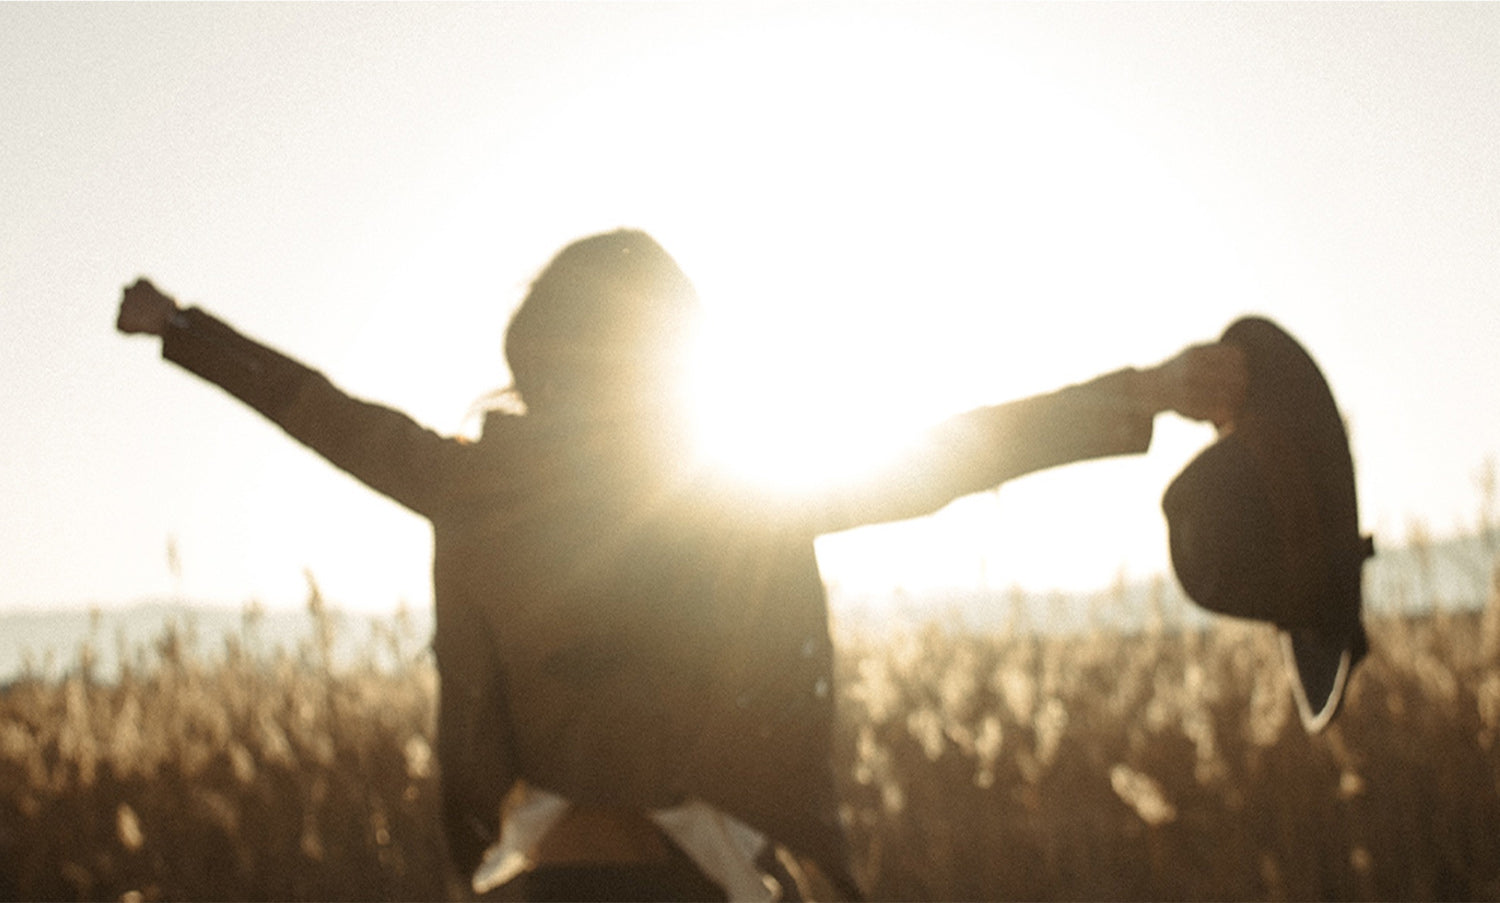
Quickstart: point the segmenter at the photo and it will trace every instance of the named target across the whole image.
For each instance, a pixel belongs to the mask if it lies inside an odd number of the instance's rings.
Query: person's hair
[[[624,229],[579,239],[561,250],[538,275],[507,328],[503,349],[513,378],[512,389],[529,413],[543,415],[588,412],[620,401],[622,393],[664,391],[678,364],[699,305],[695,288],[670,255],[644,231]],[[650,405],[666,399],[636,398],[634,403]]]

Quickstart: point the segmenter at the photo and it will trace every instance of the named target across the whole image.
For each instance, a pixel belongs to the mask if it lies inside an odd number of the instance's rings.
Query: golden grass
[[[1485,611],[1372,620],[1373,653],[1359,671],[1344,713],[1325,735],[1308,738],[1296,719],[1271,633],[1262,627],[1218,621],[1207,631],[1156,629],[1136,636],[975,635],[932,624],[892,639],[845,638],[839,668],[842,704],[837,743],[857,871],[875,899],[1500,899],[1500,604],[1497,596]],[[255,656],[244,637],[229,637],[220,657],[194,656],[176,628],[127,660],[118,680],[94,681],[89,649],[61,680],[24,679],[0,691],[0,899],[443,899],[460,893],[443,868],[432,745],[436,676],[426,654],[408,655],[389,668],[395,641],[348,670],[330,664],[331,620],[313,590],[314,641],[297,651]]]

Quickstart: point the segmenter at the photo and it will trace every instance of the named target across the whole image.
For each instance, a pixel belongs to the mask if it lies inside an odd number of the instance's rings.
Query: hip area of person
[[[762,901],[803,899],[808,879],[798,864],[751,826],[698,799],[674,807],[644,811],[624,807],[575,805],[562,796],[520,781],[512,789],[503,803],[500,838],[486,853],[472,877],[473,891],[485,900],[594,900],[617,899]]]

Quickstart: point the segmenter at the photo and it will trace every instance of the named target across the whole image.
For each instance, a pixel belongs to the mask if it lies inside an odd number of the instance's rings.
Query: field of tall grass
[[[1345,711],[1326,734],[1308,738],[1297,721],[1271,632],[1256,625],[1219,621],[1202,630],[1156,612],[1144,632],[1043,636],[1017,630],[980,635],[935,623],[879,639],[842,631],[838,755],[858,874],[874,899],[1500,900],[1500,595],[1498,584],[1484,609],[1371,618],[1373,652],[1357,674]],[[436,678],[429,656],[396,626],[372,640],[360,664],[334,664],[334,622],[314,589],[309,605],[314,637],[297,649],[268,651],[256,641],[254,612],[216,655],[197,652],[182,627],[166,630],[151,648],[121,650],[119,675],[98,678],[90,645],[64,676],[21,678],[0,691],[0,899],[395,900],[461,898],[443,865],[432,740]]]

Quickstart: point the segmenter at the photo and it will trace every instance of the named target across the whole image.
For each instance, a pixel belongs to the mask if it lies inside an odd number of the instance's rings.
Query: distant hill
[[[832,599],[836,617],[842,617],[842,626],[858,630],[873,630],[937,620],[977,630],[1014,629],[1069,633],[1100,627],[1134,633],[1157,618],[1168,628],[1205,624],[1211,616],[1190,603],[1173,576],[1158,575],[1082,593],[1040,592],[1009,588],[954,588],[917,592],[898,589],[888,593],[841,593],[835,586]],[[1419,547],[1380,548],[1364,569],[1366,611],[1388,614],[1425,614],[1437,608],[1458,610],[1482,607],[1493,591],[1500,537],[1471,535],[1435,542]]]
[[[318,622],[304,608],[256,612],[219,606],[198,606],[169,600],[151,600],[124,607],[0,613],[0,681],[9,681],[27,671],[54,678],[79,665],[84,647],[91,649],[97,676],[110,680],[122,665],[141,655],[152,656],[170,630],[191,654],[213,657],[223,655],[228,642],[238,643],[246,653],[268,658],[278,654],[319,656]],[[422,654],[432,635],[432,612],[425,610],[410,612],[403,627],[393,615],[354,614],[333,610],[327,616],[332,629],[329,656],[335,668],[369,660],[381,665]]]
[[[157,599],[129,606],[92,611],[82,608],[0,613],[0,681],[9,681],[26,671],[55,678],[78,665],[85,645],[91,650],[96,675],[108,680],[136,655],[149,655],[174,624],[180,641],[197,655],[222,656],[228,641],[240,644],[250,655],[318,655],[318,625],[305,609],[275,610],[247,614],[245,610]],[[872,634],[933,622],[976,631],[1006,630],[1068,633],[1099,628],[1135,633],[1157,619],[1165,629],[1206,624],[1211,618],[1186,600],[1173,577],[1157,576],[1085,593],[1029,592],[997,586],[854,594],[832,586],[830,602],[838,630]],[[1381,550],[1365,569],[1366,606],[1371,613],[1422,615],[1436,608],[1467,609],[1482,607],[1491,594],[1497,561],[1495,537],[1466,536],[1423,545]],[[394,616],[330,612],[333,639],[329,656],[336,667],[373,659],[378,664],[422,654],[432,635],[432,612],[426,608],[410,611],[401,625]]]

